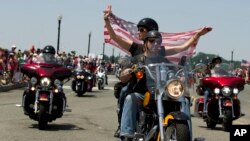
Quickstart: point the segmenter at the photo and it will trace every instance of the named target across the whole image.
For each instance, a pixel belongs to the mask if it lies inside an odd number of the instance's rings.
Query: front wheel
[[[44,105],[40,104],[39,107],[39,113],[38,122],[38,126],[40,130],[44,130],[47,126],[48,122],[47,117],[46,110]]]
[[[102,89],[102,85],[100,81],[98,81],[98,89],[101,90]]]
[[[166,129],[166,134],[165,136],[166,140],[170,140],[185,141],[190,141],[190,132],[189,127],[187,122],[175,121],[173,121]]]
[[[229,109],[225,109],[224,111],[224,115],[222,125],[223,130],[226,131],[230,131],[232,124],[232,119],[233,121],[232,116],[232,111]]]

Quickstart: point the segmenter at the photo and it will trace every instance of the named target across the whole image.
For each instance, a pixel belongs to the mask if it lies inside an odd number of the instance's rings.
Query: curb
[[[15,89],[22,88],[26,86],[27,86],[27,82],[21,82],[23,83],[12,84],[1,86],[0,87],[0,92],[4,92],[9,91]]]

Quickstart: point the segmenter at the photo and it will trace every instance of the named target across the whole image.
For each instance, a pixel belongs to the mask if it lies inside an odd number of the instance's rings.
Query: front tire
[[[216,127],[217,122],[212,119],[209,117],[207,117],[206,122],[207,128],[211,128],[212,129]]]
[[[186,141],[190,141],[190,134],[189,127],[187,122],[173,121],[166,129],[166,136],[165,134],[166,140],[171,140]]]
[[[100,85],[102,85],[100,81],[98,81],[98,89],[101,90],[102,88],[102,86]]]
[[[232,126],[232,119],[233,121],[232,116],[232,111],[229,109],[225,109],[224,114],[222,125],[223,130],[226,131],[230,131],[230,130]]]
[[[41,104],[39,106],[39,111],[38,122],[38,126],[40,130],[42,130],[46,129],[46,128],[48,124],[47,116],[45,106]]]

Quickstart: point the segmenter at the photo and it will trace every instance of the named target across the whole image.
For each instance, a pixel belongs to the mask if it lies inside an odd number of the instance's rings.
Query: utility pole
[[[114,63],[114,49],[113,47],[112,54],[112,63]]]
[[[231,61],[230,66],[232,70],[234,66],[233,60],[233,56],[234,50],[232,50],[231,55]]]
[[[60,28],[62,17],[63,16],[59,16],[58,19],[58,36],[57,40],[58,38],[57,43],[57,55],[59,53],[60,39]]]
[[[91,31],[89,34],[88,47],[87,57],[88,55],[89,57],[90,47],[90,43],[91,35]]]
[[[103,44],[103,53],[102,60],[104,60],[104,56],[105,46],[105,41]]]
[[[233,56],[234,50],[232,50],[231,55],[231,63],[233,63]]]

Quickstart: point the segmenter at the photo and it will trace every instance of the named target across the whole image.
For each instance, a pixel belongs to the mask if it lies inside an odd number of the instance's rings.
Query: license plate
[[[39,101],[49,101],[48,96],[47,94],[40,94],[39,97]]]

